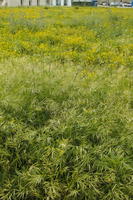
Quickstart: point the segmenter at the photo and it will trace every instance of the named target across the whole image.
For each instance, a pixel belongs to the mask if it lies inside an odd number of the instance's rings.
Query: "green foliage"
[[[85,18],[77,18],[75,12],[81,15],[83,8],[75,9],[64,8],[65,16],[61,22],[57,22],[55,16],[62,16],[63,8],[51,8],[47,11],[47,8],[35,8],[53,13],[53,17],[49,13],[50,22],[45,23],[43,17],[35,20],[29,19],[23,21],[19,18],[10,19],[4,17],[0,19],[4,23],[0,28],[0,34],[7,30],[5,38],[10,34],[7,43],[2,43],[0,70],[0,200],[131,200],[133,197],[133,139],[132,135],[133,131],[133,94],[132,45],[130,41],[133,37],[129,31],[125,40],[125,34],[130,28],[121,21],[125,20],[128,25],[132,23],[130,15],[129,20],[121,18],[122,12],[128,12],[124,9],[118,12],[118,16],[105,9],[101,9],[101,13],[106,13],[107,18],[106,25],[102,15],[98,15],[97,9],[88,8],[91,15],[87,15],[88,9],[84,8]],[[6,20],[10,23],[8,25],[4,24]],[[122,31],[119,27],[124,27]],[[12,54],[13,50],[16,54]]]
[[[132,131],[132,114],[129,108],[130,98],[130,89],[129,85],[131,80],[129,76],[130,70],[125,68],[104,70],[95,69],[94,73],[96,77],[92,79],[85,77],[83,79],[80,72],[74,79],[77,69],[73,66],[61,65],[48,66],[41,63],[36,64],[24,58],[22,59],[10,60],[0,66],[1,70],[0,105],[0,124],[1,128],[0,133],[0,181],[1,183],[0,196],[2,200],[11,199],[64,199],[68,200],[73,199],[110,199],[131,199],[133,194],[132,191],[132,139],[131,135]]]

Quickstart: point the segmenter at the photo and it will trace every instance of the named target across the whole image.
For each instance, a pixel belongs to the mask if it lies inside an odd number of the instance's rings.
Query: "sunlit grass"
[[[132,51],[133,47],[132,42],[132,13],[130,9],[111,9],[81,8],[77,9],[73,8],[21,8],[11,9],[0,9],[1,22],[0,29],[0,39],[1,47],[0,56],[1,60],[0,67],[0,200],[7,200],[109,200],[131,200],[133,196],[132,180],[133,170],[133,155],[132,157],[133,139],[132,135],[133,129],[133,95],[133,89],[132,85],[133,75],[132,66],[133,58]]]

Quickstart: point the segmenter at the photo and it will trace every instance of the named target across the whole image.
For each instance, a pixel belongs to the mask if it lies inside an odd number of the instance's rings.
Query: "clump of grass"
[[[79,7],[77,6],[73,7],[76,9],[79,9]]]
[[[49,9],[49,7],[47,6],[45,6],[44,9]]]
[[[9,32],[13,34],[14,34],[23,29],[24,30],[28,30],[32,32],[35,32],[43,30],[46,26],[46,23],[44,18],[42,19],[43,18],[33,19],[32,21],[29,19],[24,19],[24,18],[23,14],[21,17],[21,15],[17,18],[13,17],[15,16],[10,16],[9,21]]]

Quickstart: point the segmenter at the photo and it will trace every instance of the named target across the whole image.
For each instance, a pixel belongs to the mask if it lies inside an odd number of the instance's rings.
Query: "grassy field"
[[[39,7],[37,8],[6,8],[0,9],[0,200],[129,200],[133,199],[133,86],[133,14],[132,9],[102,8],[55,8]]]

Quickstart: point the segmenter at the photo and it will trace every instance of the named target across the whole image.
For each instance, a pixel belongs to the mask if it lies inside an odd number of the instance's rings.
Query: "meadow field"
[[[133,81],[133,9],[79,7],[65,8],[40,7],[30,8],[1,8],[0,11],[0,200],[129,200],[133,199]]]

